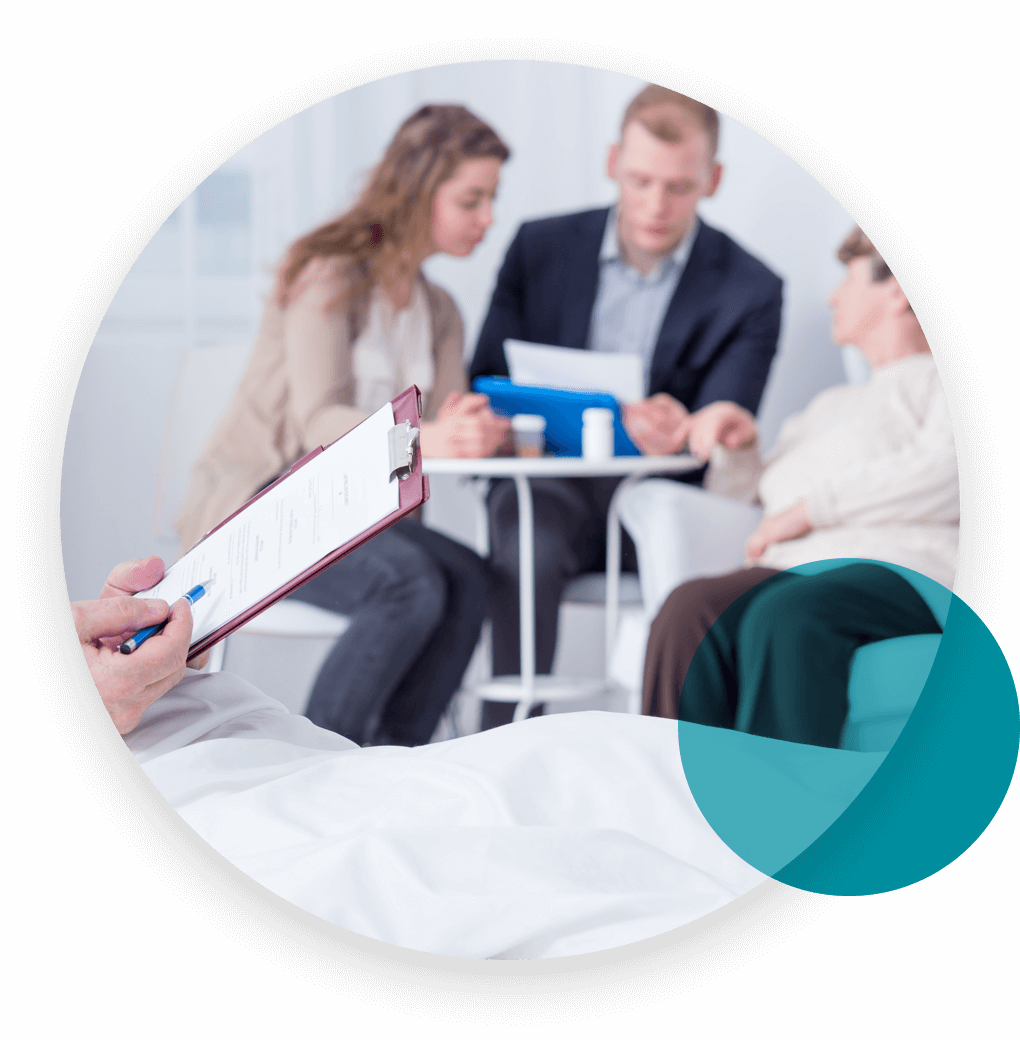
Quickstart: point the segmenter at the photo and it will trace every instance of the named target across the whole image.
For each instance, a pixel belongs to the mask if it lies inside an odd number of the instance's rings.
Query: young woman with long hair
[[[451,297],[421,274],[422,261],[436,252],[468,257],[492,222],[492,205],[507,147],[490,127],[460,105],[426,105],[403,122],[353,208],[295,242],[286,254],[249,363],[234,398],[196,465],[192,487],[176,524],[184,550],[307,451],[337,439],[413,382],[423,391],[422,451],[425,456],[483,457],[494,453],[507,435],[508,423],[492,414],[485,397],[467,392],[461,318]],[[306,714],[316,723],[361,743],[426,743],[459,683],[475,646],[487,607],[488,585],[484,562],[471,550],[412,519],[404,519],[295,592],[293,597],[353,618],[351,625],[335,645],[316,679]]]

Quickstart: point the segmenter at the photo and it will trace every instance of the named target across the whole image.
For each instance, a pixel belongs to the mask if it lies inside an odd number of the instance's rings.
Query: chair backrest
[[[177,539],[172,524],[187,492],[194,463],[228,404],[241,377],[251,349],[251,342],[245,341],[214,346],[196,347],[185,351],[179,366],[170,406],[163,431],[153,515],[154,533],[157,538]]]

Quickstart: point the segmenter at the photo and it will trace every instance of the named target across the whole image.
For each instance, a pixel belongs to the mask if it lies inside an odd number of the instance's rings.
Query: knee
[[[740,623],[740,637],[742,642],[757,645],[772,643],[779,638],[796,642],[806,639],[808,634],[818,629],[823,606],[831,599],[823,589],[806,579],[795,577],[763,590],[749,605]]]
[[[417,624],[433,627],[438,624],[446,612],[448,592],[446,580],[440,568],[426,551],[409,542],[405,542],[394,552],[387,555],[380,568],[380,581],[377,587],[377,592],[412,615]]]
[[[457,601],[457,610],[475,612],[483,616],[488,606],[490,579],[488,564],[484,560],[468,548],[458,546],[452,564],[448,566],[451,596]]]
[[[427,618],[438,624],[446,612],[448,592],[447,583],[441,570],[427,554],[422,553],[415,561],[413,573],[407,579],[407,596],[413,603],[416,615],[421,617],[423,621]]]

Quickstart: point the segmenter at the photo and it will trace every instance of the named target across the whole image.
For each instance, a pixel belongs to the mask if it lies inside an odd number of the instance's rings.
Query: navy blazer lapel
[[[599,278],[599,254],[609,212],[609,208],[582,214],[583,218],[573,230],[573,240],[565,251],[566,265],[563,282],[564,289],[560,319],[560,340],[562,346],[585,350],[588,345],[588,334],[597,294]]]
[[[650,385],[653,389],[680,359],[693,331],[709,309],[708,304],[720,279],[720,233],[702,222],[700,226],[680,281],[667,309],[653,355],[650,373]]]

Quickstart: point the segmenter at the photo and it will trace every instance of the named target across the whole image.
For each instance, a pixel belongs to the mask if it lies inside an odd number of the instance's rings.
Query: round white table
[[[623,487],[642,477],[691,471],[704,465],[704,461],[689,455],[671,456],[624,456],[595,460],[578,457],[507,457],[476,459],[430,458],[422,460],[425,474],[447,474],[481,478],[507,478],[515,481],[518,496],[519,538],[520,654],[521,675],[495,677],[475,687],[478,695],[488,700],[517,703],[513,721],[525,718],[533,704],[546,701],[581,698],[605,691],[608,679],[608,666],[617,625],[620,575],[620,529],[617,500]],[[614,493],[607,518],[606,613],[606,680],[574,679],[562,676],[535,676],[535,612],[534,523],[530,479],[537,477],[599,477],[619,476],[624,478]]]

